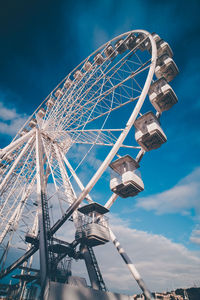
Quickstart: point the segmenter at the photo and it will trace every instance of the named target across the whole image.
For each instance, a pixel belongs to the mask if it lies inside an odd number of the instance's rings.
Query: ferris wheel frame
[[[131,129],[142,107],[149,90],[155,72],[157,57],[157,50],[156,43],[151,34],[144,30],[132,30],[113,39],[91,54],[91,55],[95,54],[111,42],[124,36],[125,35],[142,33],[146,38],[148,38],[151,44],[151,62],[146,80],[138,100],[124,128],[101,165],[85,187],[84,186],[69,162],[65,155],[55,142],[54,148],[58,158],[58,164],[59,162],[62,170],[62,160],[66,164],[76,182],[82,191],[75,201],[71,202],[69,208],[64,213],[60,219],[53,225],[48,233],[52,237],[65,222],[76,210],[85,198],[88,202],[93,202],[93,201],[89,194],[103,174],[119,150]],[[10,154],[17,146],[26,141],[28,146],[32,141],[34,136],[36,136],[36,167],[37,171],[36,175],[37,187],[37,192],[40,198],[41,192],[44,193],[41,182],[44,162],[42,156],[40,130],[38,129],[34,129],[19,138],[20,133],[24,127],[18,132],[18,133],[9,146],[6,147],[0,151],[1,156]],[[39,247],[34,246],[27,250],[26,255],[19,259],[1,274],[1,278],[5,276],[35,253]],[[139,274],[130,261],[126,262],[132,274],[148,298],[151,299],[151,297]],[[0,186],[4,184],[9,176],[12,172],[19,161],[21,156],[23,156],[27,149],[25,149],[15,162],[6,178]],[[110,208],[119,195],[113,194],[112,195],[105,205],[106,208]],[[41,103],[41,104],[35,111],[24,126],[26,126],[47,100],[52,93]],[[110,229],[111,239],[117,248],[121,247],[114,234]],[[88,59],[86,58],[83,62],[74,69],[53,91],[53,92],[73,73]],[[141,147],[135,161],[139,161],[145,152]],[[125,256],[121,255],[125,262],[126,261]],[[63,171],[63,176],[66,176]]]

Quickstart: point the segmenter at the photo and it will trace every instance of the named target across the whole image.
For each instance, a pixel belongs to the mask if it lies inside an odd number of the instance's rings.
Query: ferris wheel
[[[88,252],[95,268],[88,270],[92,288],[106,290],[104,282],[94,256],[93,247],[105,243],[111,239],[148,299],[152,297],[135,268],[124,253],[114,234],[108,226],[104,215],[116,200],[118,196],[122,198],[133,197],[144,190],[144,184],[138,171],[140,161],[146,152],[158,148],[168,140],[160,124],[161,114],[177,103],[177,98],[169,83],[178,73],[178,69],[172,58],[173,54],[169,45],[155,33],[150,33],[143,30],[133,30],[111,40],[90,55],[69,74],[57,86],[35,111],[10,144],[0,151],[0,217],[1,271],[0,278],[4,278],[19,267],[20,271],[13,277],[27,283],[35,278],[30,272],[35,253],[39,248],[40,258],[40,283],[45,285],[46,279],[52,271],[51,281],[55,281],[58,264],[68,257],[68,266],[72,259],[84,258],[88,269],[87,256]],[[68,219],[75,225],[75,241],[65,242],[58,238]],[[97,203],[96,190],[103,189],[104,202]],[[90,227],[90,233],[85,229],[93,222],[94,227]],[[111,173],[110,184],[106,182],[110,171]],[[67,231],[63,238],[68,239]]]

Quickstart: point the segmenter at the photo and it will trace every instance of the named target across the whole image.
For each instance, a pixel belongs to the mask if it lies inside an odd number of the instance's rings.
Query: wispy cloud
[[[0,102],[0,134],[12,136],[16,134],[17,132],[23,125],[27,119],[28,116],[24,114],[21,114],[16,111],[16,108],[8,108],[5,104],[4,102]]]
[[[192,232],[190,239],[191,242],[196,244],[200,245],[200,225],[197,225],[196,227]]]
[[[143,231],[130,228],[128,222],[113,214],[110,219],[111,227],[137,268],[143,278],[151,290],[161,291],[173,288],[191,286],[196,279],[200,274],[200,259],[197,254],[190,251],[181,244],[175,243],[163,236],[150,233]],[[93,248],[96,254],[105,280],[109,289],[126,293],[133,293],[139,290],[135,282],[112,243],[108,243],[106,246]]]
[[[157,214],[172,213],[190,214],[190,209],[195,209],[198,216],[200,212],[200,200],[199,202],[200,194],[200,167],[198,167],[190,174],[177,183],[175,186],[170,189],[158,194],[154,194],[149,196],[137,199],[136,207],[142,208],[148,211],[152,210],[156,212]]]
[[[3,102],[0,102],[0,119],[7,121],[7,120],[11,120],[15,119],[19,117],[19,115],[16,111],[16,109],[12,108],[14,109],[9,109],[5,107]]]

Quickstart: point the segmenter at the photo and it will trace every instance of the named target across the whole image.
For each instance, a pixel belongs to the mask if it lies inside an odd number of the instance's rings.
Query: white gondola
[[[164,78],[160,78],[151,85],[148,93],[149,97],[151,103],[158,112],[161,113],[168,110],[175,104],[178,102],[177,96],[176,95],[171,87]]]
[[[83,66],[83,68],[86,72],[91,70],[92,68],[92,64],[88,61],[87,60]]]
[[[161,39],[157,42],[157,53],[158,57],[160,57],[165,54],[166,55],[167,55],[172,58],[173,54],[173,52],[171,48],[167,42]]]
[[[126,42],[125,42],[128,49],[131,50],[137,46],[136,37],[133,33],[131,34],[127,37]]]
[[[63,96],[63,93],[61,89],[59,89],[61,88],[57,89],[55,93],[55,97],[59,99],[60,98]]]
[[[167,42],[160,38],[160,36],[155,33],[152,33],[152,36],[156,43],[157,49],[157,56],[160,57],[163,55],[169,55],[167,56],[171,57],[173,56],[173,52],[171,48]],[[151,48],[148,49],[151,54]]]
[[[136,38],[136,42],[138,46],[139,44],[139,49],[142,51],[149,50],[151,46],[151,44],[149,38],[145,38],[147,37],[142,33],[140,33]]]
[[[78,209],[78,211],[82,213],[84,215],[79,215],[78,220],[78,227],[75,236],[76,240],[81,243],[85,244],[91,247],[104,244],[108,242],[110,238],[107,218],[103,215],[109,211],[108,209],[107,209],[103,206],[95,202],[88,205],[86,205]]]
[[[14,159],[14,154],[11,153],[7,155],[4,160],[8,163],[11,163]]]
[[[64,140],[60,142],[60,146],[63,152],[64,151],[66,153],[72,144],[72,137],[71,139],[70,135],[65,135],[65,136]]]
[[[104,60],[104,58],[101,53],[97,53],[94,57],[94,62],[98,65],[99,65],[103,64]]]
[[[37,114],[37,117],[42,118],[45,116],[46,110],[44,108],[40,108],[40,109]]]
[[[105,48],[104,52],[106,57],[110,59],[114,58],[117,54],[117,53],[112,46],[113,45],[109,45]]]
[[[159,35],[156,33],[154,32],[151,34],[156,43],[158,43],[161,39]]]
[[[29,123],[29,125],[32,129],[33,128],[36,126],[37,122],[38,121],[34,118],[33,117]]]
[[[46,103],[47,107],[50,108],[54,105],[55,101],[51,96],[48,101]]]
[[[20,136],[22,136],[29,132],[25,127],[20,133]]]
[[[61,89],[59,89],[61,88],[57,89],[55,93],[55,97],[59,99],[60,98],[63,96],[63,93]]]
[[[115,48],[119,54],[123,54],[127,49],[127,47],[125,41],[122,39],[118,40],[115,44]]]
[[[83,73],[79,70],[77,70],[73,75],[73,78],[74,76],[75,80],[80,81],[82,79],[83,75]]]
[[[167,138],[162,129],[160,126],[160,123],[158,119],[153,113],[154,112],[147,112],[147,113],[137,119],[134,124],[136,130],[135,134],[135,138],[138,144],[146,151],[148,151],[159,148],[161,145],[167,141]]]
[[[142,180],[136,170],[137,169],[139,168],[139,165],[131,156],[127,155],[125,156],[120,158],[110,164],[110,167],[114,170],[115,174],[113,176],[110,181],[110,187],[112,191],[121,197],[124,198],[135,196],[140,192],[144,190],[144,185]]]
[[[168,82],[174,79],[177,75],[179,72],[177,67],[173,59],[170,57],[166,55],[162,55],[164,56],[159,57],[157,61],[157,65],[155,69],[155,74],[158,79],[162,77],[164,77]]]
[[[66,89],[69,89],[72,85],[73,84],[71,79],[68,78],[68,80],[67,78],[64,84],[64,88]]]

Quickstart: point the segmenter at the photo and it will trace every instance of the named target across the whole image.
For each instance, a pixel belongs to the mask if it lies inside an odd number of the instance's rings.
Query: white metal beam
[[[40,264],[40,272],[41,284],[42,294],[43,294],[45,287],[48,282],[49,278],[49,268],[48,249],[47,234],[46,221],[45,219],[46,215],[43,209],[44,209],[44,204],[46,193],[45,181],[44,176],[44,165],[43,148],[40,131],[37,128],[36,133],[36,166],[37,170],[36,174],[37,182],[37,188],[38,210],[38,221],[40,234],[39,235],[39,242]]]
[[[21,145],[26,141],[32,136],[33,136],[33,135],[35,131],[35,129],[33,129],[21,137],[14,141],[4,148],[0,150],[0,154],[1,158],[2,156],[6,157],[10,152],[15,150],[17,147]]]
[[[9,179],[9,178],[12,174],[14,170],[23,156],[24,156],[32,142],[33,142],[34,138],[34,136],[31,136],[27,143],[26,144],[23,149],[18,156],[11,167],[9,171],[5,177],[0,185],[0,191],[1,191]]]

